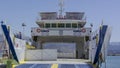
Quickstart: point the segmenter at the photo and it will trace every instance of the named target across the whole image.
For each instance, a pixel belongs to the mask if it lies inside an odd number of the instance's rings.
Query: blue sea
[[[104,63],[103,63],[101,68],[105,68],[105,64],[106,66],[106,68],[120,68],[120,56],[107,56],[106,60],[106,64]]]

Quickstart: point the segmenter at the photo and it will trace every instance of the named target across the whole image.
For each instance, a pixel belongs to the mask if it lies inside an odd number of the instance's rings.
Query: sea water
[[[101,68],[120,68],[120,56],[107,56],[106,61],[106,63],[103,63]]]

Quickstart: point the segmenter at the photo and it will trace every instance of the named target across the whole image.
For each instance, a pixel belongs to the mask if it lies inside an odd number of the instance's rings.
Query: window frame
[[[66,23],[66,28],[71,28],[72,27],[71,23]]]
[[[72,23],[72,28],[77,28],[77,26],[78,28],[77,23]]]
[[[65,24],[63,23],[58,23],[58,28],[65,28]]]
[[[53,28],[57,28],[57,24],[56,23],[52,23],[51,26]]]
[[[50,23],[45,23],[45,28],[50,28],[51,26],[51,24]],[[49,24],[49,27],[48,25]]]

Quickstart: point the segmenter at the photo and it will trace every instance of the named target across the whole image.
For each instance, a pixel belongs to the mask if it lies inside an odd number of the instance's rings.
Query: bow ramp
[[[9,31],[6,25],[2,24],[1,23],[1,27],[3,31],[3,33],[8,44],[10,50],[12,54],[14,59],[19,63],[19,61],[17,55],[15,51],[15,49],[12,42],[9,32]]]
[[[105,58],[107,54],[106,55],[107,49],[106,50],[107,46],[109,43],[111,35],[111,27],[107,26],[108,25],[104,25],[100,28],[99,33],[99,41],[97,47],[97,48],[94,59],[93,64],[95,64],[99,62],[99,58],[101,62],[103,59],[104,62],[105,60]],[[100,58],[100,55],[102,55],[101,58],[102,56],[102,60]]]

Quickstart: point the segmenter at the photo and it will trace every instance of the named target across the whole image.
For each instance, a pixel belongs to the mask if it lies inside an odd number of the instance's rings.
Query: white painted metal
[[[25,60],[28,61],[35,61],[43,59],[42,58],[41,54],[42,56],[42,51],[40,50],[26,50],[25,55]]]
[[[34,61],[47,60],[57,60],[57,50],[55,49],[43,49],[41,50],[26,50],[25,59],[27,61]]]
[[[63,36],[68,36],[66,35],[73,36],[73,30],[64,30],[63,32]]]
[[[44,23],[42,22],[47,23],[78,23],[85,24],[86,22],[86,20],[69,20],[65,19],[63,20],[39,20],[35,21],[38,23],[36,24]]]
[[[96,38],[95,38],[98,33],[99,34],[99,32],[99,30],[98,30],[94,32],[92,32],[90,36],[91,36],[91,41],[89,43],[89,61],[90,59],[92,63],[93,63],[95,55],[96,52],[98,39],[96,39],[100,37],[99,36],[99,35],[98,36],[99,37]]]
[[[94,61],[95,53],[97,48],[96,43],[96,39],[92,40],[88,43],[90,43],[89,48],[89,61],[90,59],[92,63]]]
[[[110,39],[111,35],[112,29],[109,25],[105,35],[104,40],[102,47],[101,53],[102,52],[103,61],[105,61],[105,60],[107,56],[107,47],[109,44]]]
[[[59,31],[57,30],[53,30],[49,31],[49,36],[59,36]]]
[[[52,50],[48,49],[44,49],[43,51],[42,49],[42,60],[50,60],[48,61],[53,60],[57,60],[57,50],[56,49]]]
[[[61,57],[68,58],[76,58],[76,52],[74,50],[73,53],[60,53],[56,54],[59,56],[57,57],[63,58]]]
[[[19,61],[23,61],[24,59],[25,54],[26,44],[25,40],[17,39],[19,38],[14,38],[13,42],[14,44],[15,51],[17,55]],[[21,45],[21,43],[22,43],[22,44]]]
[[[63,28],[58,29],[60,28],[53,29],[55,28],[51,29],[53,28],[49,29],[42,28],[36,27],[32,28],[32,30],[31,35],[34,36],[61,36],[61,33],[60,31],[64,32],[62,34],[64,36],[90,36],[91,34],[91,28],[84,28],[85,30],[85,32],[82,32],[82,29],[77,28],[79,29],[73,29],[75,28],[71,29],[73,28],[69,29]],[[39,32],[37,32],[38,29],[42,30]],[[77,32],[77,30],[78,30],[78,31]],[[42,32],[43,31],[45,32]]]

